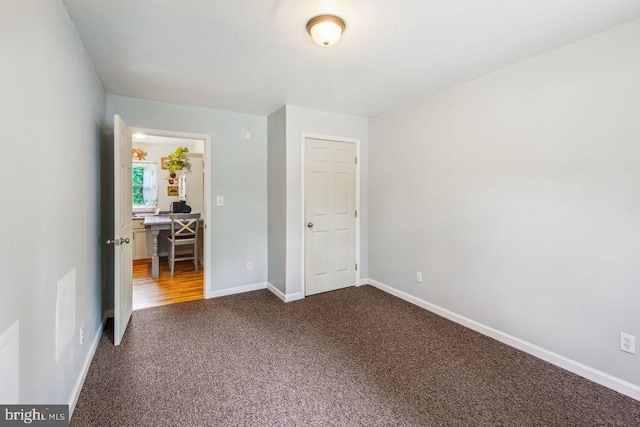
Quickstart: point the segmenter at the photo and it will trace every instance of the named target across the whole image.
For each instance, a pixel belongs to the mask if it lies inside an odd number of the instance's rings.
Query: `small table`
[[[150,229],[153,237],[152,246],[152,278],[159,278],[159,267],[158,244],[158,235],[161,230],[170,230],[171,226],[171,221],[169,215],[159,215],[157,216],[149,216],[145,217],[144,222],[145,227]],[[204,218],[199,218],[199,227],[204,226]]]

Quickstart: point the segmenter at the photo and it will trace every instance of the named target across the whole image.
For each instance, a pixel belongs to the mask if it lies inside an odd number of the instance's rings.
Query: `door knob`
[[[109,245],[111,245],[118,246],[130,243],[130,239],[128,238],[122,238],[118,239],[110,239],[106,240],[106,244]]]
[[[312,222],[308,222],[307,225],[308,228],[312,228],[314,224]]]

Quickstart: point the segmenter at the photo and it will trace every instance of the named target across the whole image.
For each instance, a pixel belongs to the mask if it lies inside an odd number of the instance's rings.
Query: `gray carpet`
[[[71,426],[389,426],[640,426],[640,403],[368,286],[312,296],[286,305],[266,290],[203,301],[195,301],[148,309],[134,313],[122,346],[112,346],[112,326],[105,329],[72,419]]]

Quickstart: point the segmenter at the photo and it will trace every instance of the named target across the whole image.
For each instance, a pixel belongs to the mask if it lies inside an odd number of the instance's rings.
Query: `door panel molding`
[[[355,285],[358,286],[361,280],[360,258],[361,252],[360,242],[361,230],[360,217],[361,219],[360,193],[361,181],[361,172],[360,168],[361,164],[360,139],[330,135],[301,132],[301,204],[300,208],[301,216],[301,243],[300,247],[301,253],[301,297],[304,298],[307,292],[306,275],[306,230],[307,226],[306,215],[306,168],[307,140],[313,139],[355,144],[355,155],[357,160],[355,163],[355,209],[358,214],[355,218],[355,261],[358,266],[356,270]],[[313,155],[319,154],[314,151]]]

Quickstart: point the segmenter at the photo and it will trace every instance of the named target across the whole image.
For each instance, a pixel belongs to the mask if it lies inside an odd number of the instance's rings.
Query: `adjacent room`
[[[0,214],[4,227],[0,275],[0,420],[58,408],[71,426],[317,425],[480,426],[640,426],[640,309],[640,130],[640,2],[635,0],[435,1],[250,0],[241,2],[186,0],[7,0],[0,2],[0,136],[7,193]]]
[[[132,137],[132,167],[133,255],[133,299],[132,306],[134,310],[204,298],[204,219],[206,215],[204,208],[204,140],[190,139],[134,133]],[[175,264],[170,263],[175,258]]]

